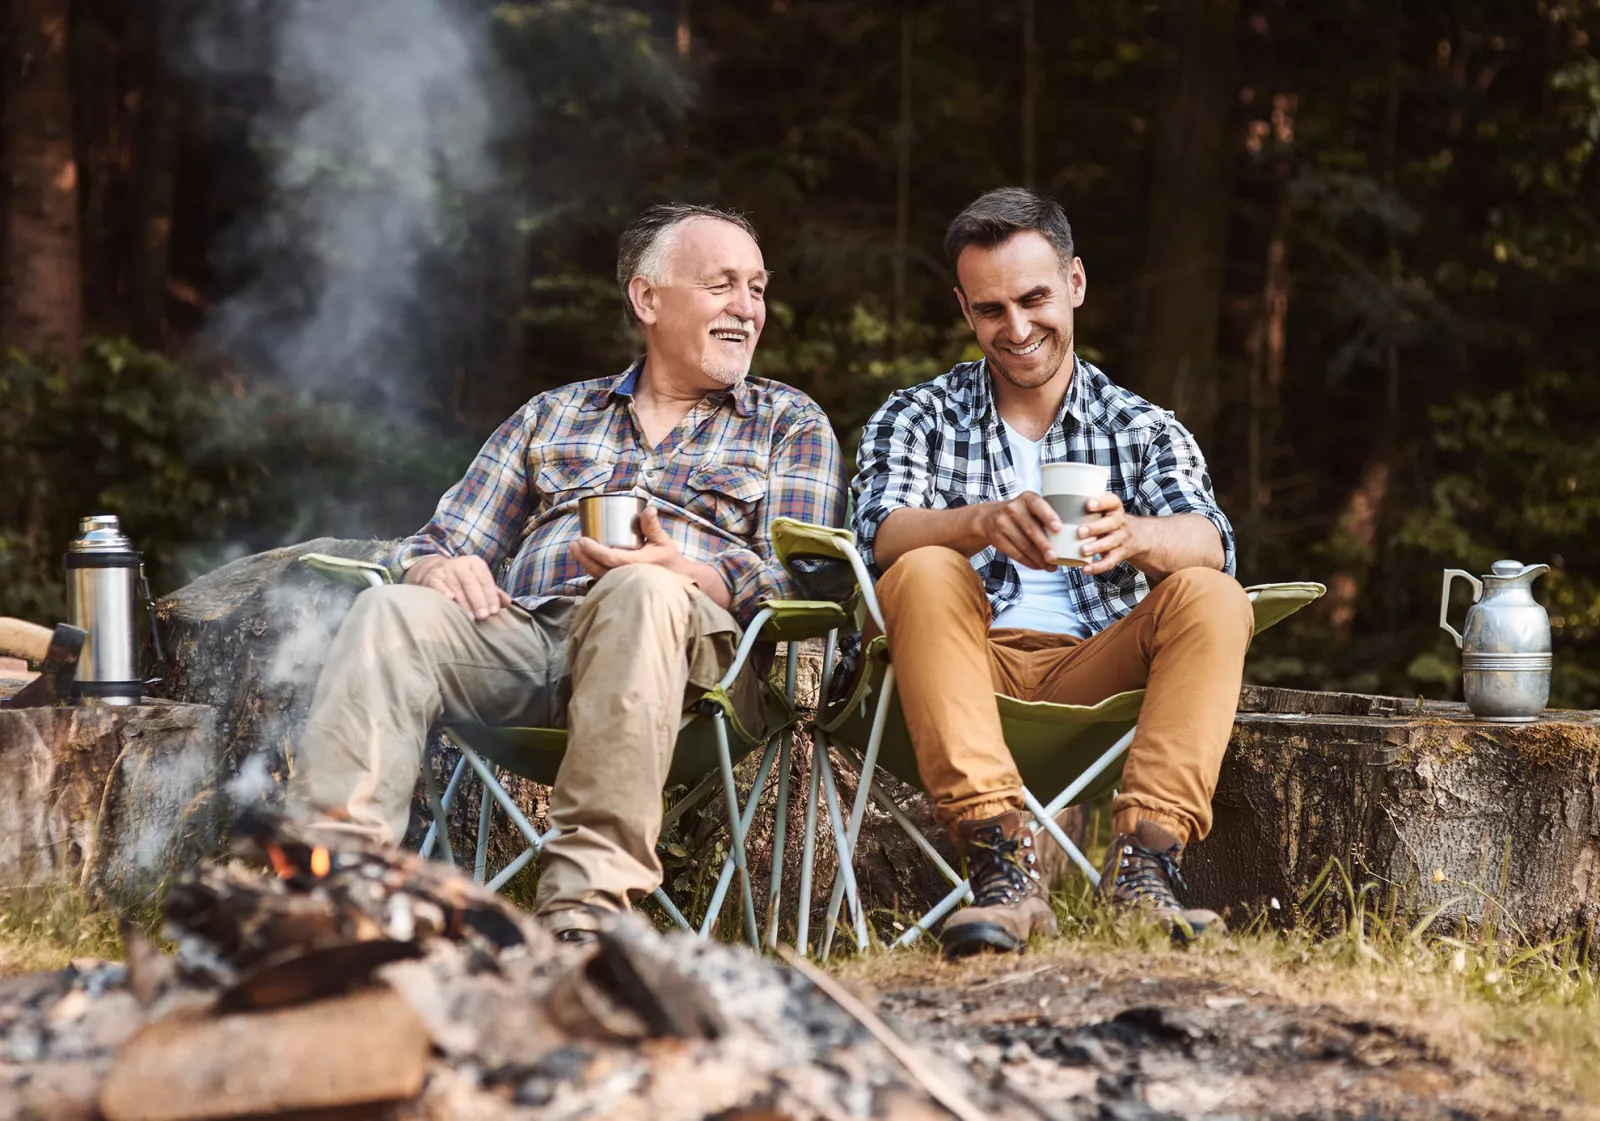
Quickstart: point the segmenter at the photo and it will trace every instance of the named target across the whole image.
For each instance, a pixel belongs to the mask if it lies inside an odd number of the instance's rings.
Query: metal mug
[[[580,531],[582,535],[608,547],[634,550],[643,546],[644,540],[639,525],[639,518],[647,504],[645,499],[636,495],[624,493],[614,493],[587,496],[579,500]]]
[[[1105,493],[1109,485],[1109,468],[1100,465],[1077,462],[1058,462],[1041,465],[1041,495],[1062,521],[1062,529],[1049,537],[1060,566],[1081,567],[1088,561],[1083,557],[1077,532],[1080,525],[1098,519],[1101,515],[1087,511],[1086,502]]]

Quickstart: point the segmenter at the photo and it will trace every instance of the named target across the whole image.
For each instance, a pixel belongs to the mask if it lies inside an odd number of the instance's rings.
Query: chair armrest
[[[848,554],[844,546],[854,544],[854,534],[848,529],[828,527],[779,516],[772,522],[772,537],[774,550],[780,561],[787,566],[792,556],[828,557],[849,562]]]
[[[359,587],[369,587],[393,582],[387,566],[374,562],[317,553],[307,553],[299,558],[300,562],[331,581]]]
[[[830,601],[792,600],[771,600],[760,605],[774,613],[761,630],[762,639],[770,641],[792,641],[826,636],[830,631],[850,627],[853,623],[853,614],[843,605]]]
[[[1254,632],[1258,634],[1281,621],[1324,595],[1327,590],[1324,584],[1313,582],[1289,582],[1249,586],[1245,590],[1251,602],[1255,618]]]

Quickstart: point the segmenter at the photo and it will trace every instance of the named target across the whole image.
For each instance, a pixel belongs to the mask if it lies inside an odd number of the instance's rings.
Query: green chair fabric
[[[1144,696],[1143,689],[1118,693],[1090,707],[1025,701],[997,694],[1004,737],[1026,785],[1043,790],[1063,790],[1136,724]],[[828,707],[819,717],[819,727],[837,742],[861,750],[867,745],[888,656],[886,640],[880,635],[869,643],[849,697]],[[1248,587],[1255,613],[1255,633],[1260,633],[1323,595],[1326,587],[1318,583],[1296,582]],[[920,787],[914,752],[899,703],[894,704],[886,722],[878,763],[903,782]],[[1120,779],[1120,765],[1103,772],[1075,801],[1084,803],[1111,791]]]
[[[566,746],[566,729],[450,723],[445,730],[508,772],[547,785],[553,782]],[[763,641],[793,641],[822,636],[849,621],[848,612],[836,603],[824,601],[772,601],[764,605],[773,612],[760,633]],[[718,749],[710,720],[688,718],[680,732],[668,778],[669,786],[694,782],[718,766]],[[722,710],[731,728],[744,747],[742,754],[792,726],[796,719],[794,709],[780,690],[770,690],[764,730],[745,729],[725,691],[712,689],[702,698],[701,706],[713,705]],[[330,580],[360,587],[392,582],[389,568],[378,563],[309,552],[301,558],[302,563]]]

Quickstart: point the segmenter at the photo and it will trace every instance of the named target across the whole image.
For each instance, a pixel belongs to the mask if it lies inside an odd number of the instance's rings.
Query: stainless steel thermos
[[[137,704],[146,685],[140,672],[137,612],[151,602],[143,571],[142,556],[122,532],[116,515],[97,515],[80,519],[80,535],[70,543],[62,563],[66,571],[69,621],[89,634],[78,664],[75,691],[78,696],[116,705]]]

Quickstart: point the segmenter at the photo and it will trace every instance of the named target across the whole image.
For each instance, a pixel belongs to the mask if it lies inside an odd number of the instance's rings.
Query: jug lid
[[[73,552],[119,552],[131,550],[132,541],[121,533],[118,517],[114,515],[94,515],[80,519],[80,536],[69,543],[69,550]]]
[[[1492,575],[1500,577],[1512,577],[1520,575],[1526,566],[1519,561],[1506,559],[1493,562],[1491,569]]]

